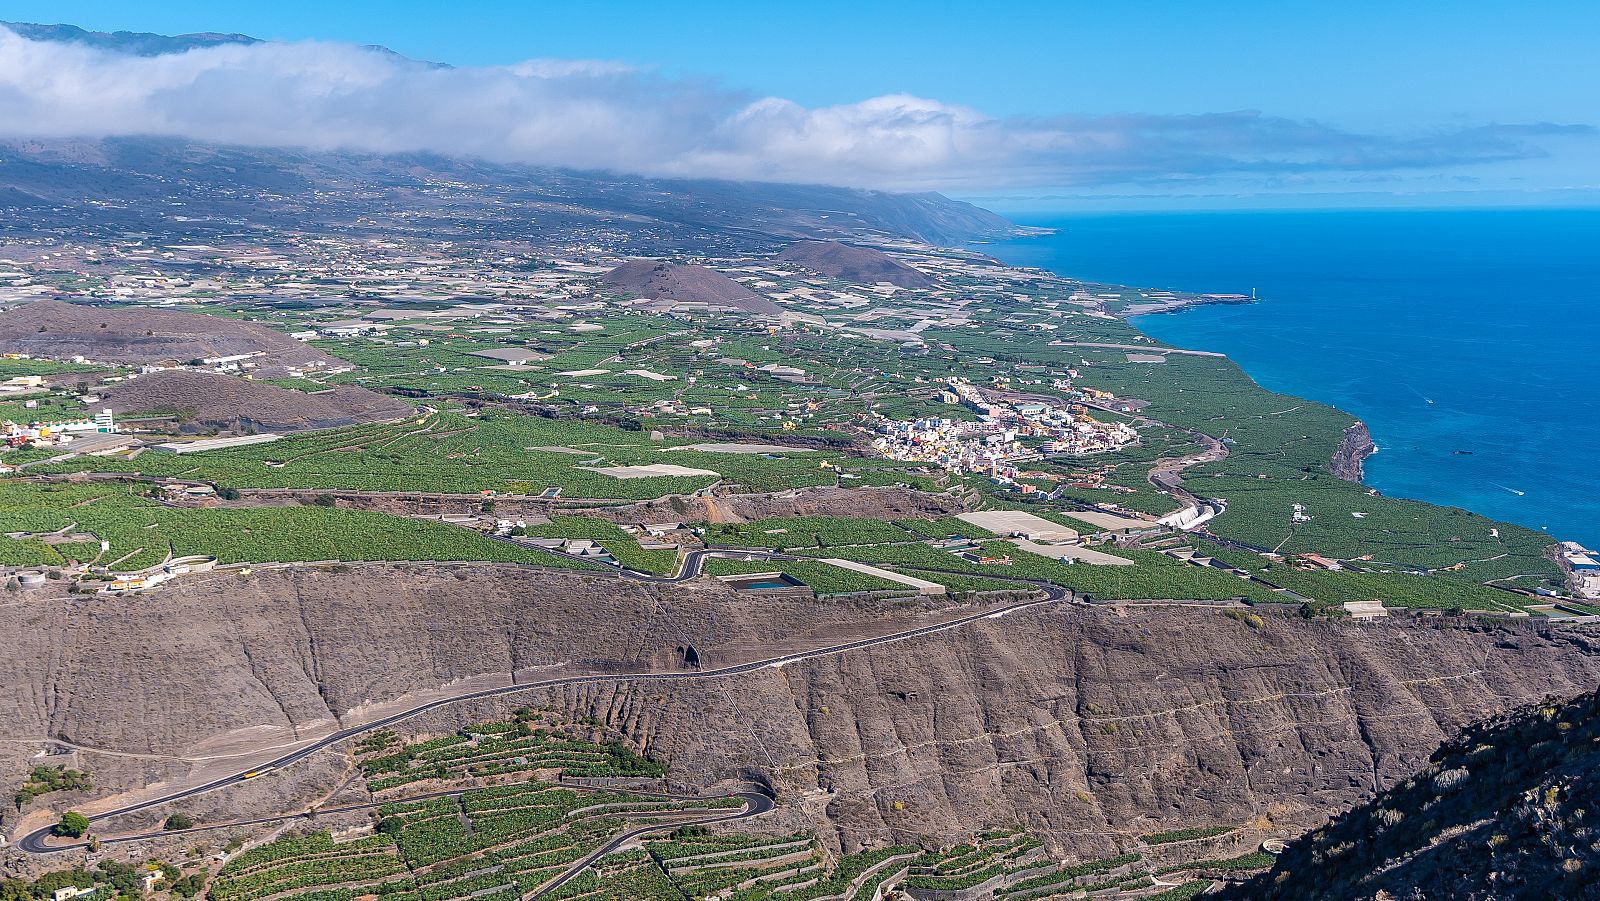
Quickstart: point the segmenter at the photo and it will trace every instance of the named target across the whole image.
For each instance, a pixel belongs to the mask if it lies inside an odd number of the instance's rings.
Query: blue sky
[[[811,110],[853,104],[884,95],[910,95],[977,111],[1027,133],[1036,121],[1069,116],[1075,131],[1119,117],[1141,117],[1127,140],[1143,149],[1155,127],[1167,172],[1151,157],[1125,170],[1096,155],[1089,177],[1030,158],[992,163],[996,174],[986,185],[981,166],[967,166],[945,184],[930,173],[927,186],[1008,205],[1301,205],[1334,196],[1357,205],[1416,204],[1418,194],[1442,203],[1563,202],[1600,197],[1599,146],[1582,130],[1600,125],[1600,3],[1278,3],[1025,2],[1001,4],[852,2],[758,3],[306,2],[92,2],[9,0],[0,19],[74,24],[97,30],[242,32],[263,38],[381,44],[408,56],[468,67],[504,66],[532,58],[615,60],[676,86],[753,100],[772,95]],[[1228,165],[1219,164],[1216,122],[1198,136],[1172,118],[1256,110],[1274,123],[1227,141]],[[1336,134],[1286,137],[1284,123],[1312,123]],[[1251,170],[1251,141],[1267,141],[1257,154],[1274,161]],[[1179,146],[1185,140],[1209,148],[1197,162]],[[815,169],[777,167],[799,179]],[[1485,126],[1516,126],[1496,132],[1489,148]],[[1311,146],[1331,148],[1310,159]]]

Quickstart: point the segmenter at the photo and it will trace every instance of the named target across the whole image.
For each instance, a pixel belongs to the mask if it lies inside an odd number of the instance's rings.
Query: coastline
[[[1600,383],[1600,357],[1580,352],[1581,338],[1600,324],[1599,263],[1589,250],[1600,231],[1600,211],[1532,210],[1296,211],[1116,215],[1032,214],[1021,221],[1060,227],[1061,235],[985,247],[987,255],[1089,283],[1168,286],[1170,293],[1259,290],[1258,306],[1169,302],[1125,310],[1148,299],[1130,291],[1106,307],[1159,344],[1221,351],[1269,390],[1338,408],[1383,437],[1381,457],[1363,459],[1361,481],[1390,497],[1424,500],[1600,547],[1599,471],[1589,450],[1600,445],[1600,407],[1588,387]],[[1187,315],[1141,318],[1144,311]],[[1353,459],[1337,463],[1348,477]]]
[[[1233,294],[1193,294],[1182,292],[1155,292],[1159,294],[1172,294],[1176,296],[1127,306],[1116,312],[1116,315],[1125,320],[1138,316],[1180,312],[1200,306],[1211,305],[1240,305],[1257,303],[1255,299],[1247,295]],[[1140,289],[1124,288],[1124,290],[1137,290],[1141,293],[1152,289]]]
[[[1366,458],[1377,452],[1378,448],[1372,440],[1369,429],[1364,422],[1358,420],[1344,431],[1340,442],[1330,462],[1330,469],[1335,476],[1346,481],[1360,483],[1364,475],[1363,465]]]

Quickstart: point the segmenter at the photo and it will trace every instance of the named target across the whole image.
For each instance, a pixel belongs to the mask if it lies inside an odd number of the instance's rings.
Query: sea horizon
[[[1148,288],[1213,293],[1258,294],[1254,304],[1204,305],[1134,317],[1132,323],[1155,339],[1178,346],[1224,352],[1259,383],[1272,390],[1337,406],[1366,422],[1380,451],[1367,460],[1364,482],[1386,494],[1463,508],[1593,546],[1600,543],[1600,400],[1600,355],[1585,350],[1584,337],[1600,333],[1600,266],[1589,249],[1600,244],[1600,207],[1417,208],[1400,209],[1188,210],[1170,212],[1012,213],[1012,221],[1055,231],[972,246],[1008,263],[1040,267],[1071,278]]]

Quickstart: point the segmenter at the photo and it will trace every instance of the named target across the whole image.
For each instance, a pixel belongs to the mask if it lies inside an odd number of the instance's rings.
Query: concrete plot
[[[1061,515],[1076,519],[1097,527],[1101,531],[1126,531],[1159,528],[1159,523],[1104,512],[1088,511],[1062,510]]]
[[[550,359],[550,355],[526,349],[508,348],[467,352],[471,355],[501,361],[510,364],[524,364],[530,362],[538,362]]]
[[[1007,510],[995,510],[960,513],[956,515],[959,519],[1002,536],[1016,535],[1026,539],[1042,541],[1070,541],[1079,537],[1076,530],[1027,512]]]
[[[662,382],[677,380],[677,376],[659,373],[646,369],[630,369],[624,371],[624,374],[631,375],[653,381]]]
[[[1120,566],[1133,565],[1135,561],[1127,558],[1084,547],[1073,545],[1047,545],[1020,539],[1012,539],[1012,543],[1021,550],[1056,560],[1066,557],[1078,562],[1087,564]]]
[[[621,479],[630,479],[669,476],[698,477],[702,476],[721,477],[718,472],[671,464],[650,464],[642,465],[600,467],[579,467],[587,470]]]
[[[827,564],[915,588],[921,595],[942,595],[947,592],[944,585],[886,570],[856,561],[833,558],[827,558],[820,561]]]

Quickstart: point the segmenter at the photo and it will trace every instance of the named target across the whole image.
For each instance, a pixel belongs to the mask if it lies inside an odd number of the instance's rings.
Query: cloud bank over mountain
[[[518,163],[668,176],[807,182],[890,189],[978,192],[1012,188],[1195,185],[1238,176],[1284,179],[1381,173],[1458,171],[1462,167],[1543,157],[1554,142],[1595,137],[1590,125],[1480,124],[1413,134],[1374,134],[1248,111],[1190,115],[1003,117],[914,95],[888,95],[843,105],[809,108],[781,98],[756,97],[704,81],[668,78],[612,61],[532,60],[512,66],[458,68],[419,62],[376,48],[325,42],[226,43],[178,52],[138,55],[86,44],[25,38],[0,26],[0,139],[157,135],[224,143],[387,153],[423,151]]]

